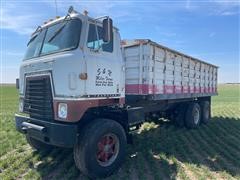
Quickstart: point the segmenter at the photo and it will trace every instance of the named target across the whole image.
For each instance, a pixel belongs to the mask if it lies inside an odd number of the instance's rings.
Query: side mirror
[[[103,20],[103,39],[104,43],[108,43],[112,41],[113,37],[113,23],[111,18],[107,18]]]
[[[16,89],[19,89],[19,79],[17,77],[16,82]]]

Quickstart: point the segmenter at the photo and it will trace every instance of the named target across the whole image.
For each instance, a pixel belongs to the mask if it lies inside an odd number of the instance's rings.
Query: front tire
[[[193,102],[188,105],[185,119],[185,126],[190,129],[197,128],[199,126],[201,118],[201,109],[198,103],[194,102]]]
[[[84,128],[83,132],[80,136],[78,143],[74,146],[74,157],[75,163],[79,170],[84,174],[93,179],[106,177],[110,175],[114,172],[119,169],[120,165],[123,163],[126,152],[126,144],[127,144],[125,131],[121,125],[115,121],[107,119],[96,119]]]

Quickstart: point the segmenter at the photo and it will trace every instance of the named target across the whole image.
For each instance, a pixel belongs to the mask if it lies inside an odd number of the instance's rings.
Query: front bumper
[[[15,117],[16,129],[20,132],[28,135],[33,138],[38,140],[44,143],[62,147],[73,147],[76,142],[77,142],[78,130],[78,126],[75,124],[68,124],[52,122],[45,121],[34,119],[16,114]]]

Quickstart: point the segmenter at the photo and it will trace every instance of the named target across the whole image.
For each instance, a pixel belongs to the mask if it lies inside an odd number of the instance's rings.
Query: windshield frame
[[[41,49],[39,51],[38,55],[33,57],[27,58],[23,58],[23,62],[24,61],[37,58],[53,54],[60,53],[65,51],[69,51],[77,49],[79,47],[82,31],[83,23],[82,19],[81,19],[77,17],[71,17],[68,19],[63,20],[65,19],[63,19],[52,24],[48,26],[42,28],[37,31],[34,32],[30,38],[31,39],[35,34],[40,33],[42,33],[40,32],[46,30],[46,33],[45,31],[44,35],[41,45]],[[73,21],[71,20],[75,20],[80,21],[78,22],[82,24],[81,25],[79,33],[79,37],[78,39],[75,47],[72,47],[61,49],[58,51],[54,51],[49,53],[43,54],[42,53],[42,48],[44,44],[48,29],[49,28],[57,24],[62,23],[66,23],[66,21]]]

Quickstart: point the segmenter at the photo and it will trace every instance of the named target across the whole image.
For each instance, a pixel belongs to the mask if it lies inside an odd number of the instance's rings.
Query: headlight
[[[61,118],[66,119],[67,117],[67,104],[63,103],[59,103],[58,106],[58,117]]]
[[[23,112],[24,104],[24,103],[23,99],[20,99],[19,102],[19,112]]]

